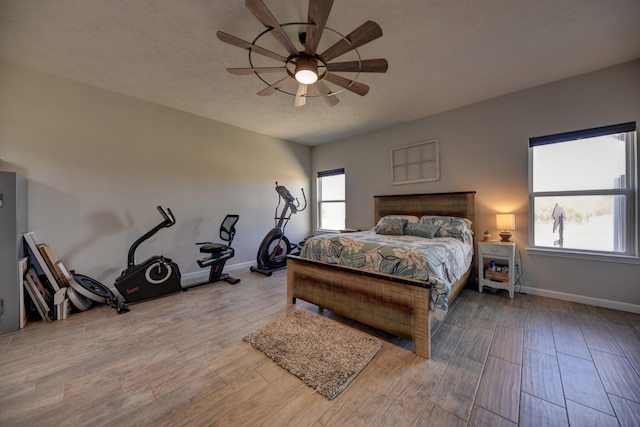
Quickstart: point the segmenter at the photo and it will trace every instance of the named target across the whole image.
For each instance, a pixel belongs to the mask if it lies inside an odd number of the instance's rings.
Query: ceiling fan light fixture
[[[295,96],[294,106],[303,106],[308,98],[322,97],[329,106],[335,106],[339,101],[336,95],[344,91],[349,91],[364,97],[369,90],[369,86],[356,80],[363,73],[385,73],[389,65],[384,58],[362,60],[358,48],[384,35],[378,23],[368,20],[346,36],[326,26],[334,0],[308,0],[308,14],[306,22],[294,22],[280,23],[266,5],[264,0],[245,0],[245,6],[266,29],[260,33],[250,42],[220,31],[216,34],[221,41],[249,51],[249,67],[239,68],[226,68],[229,72],[235,75],[255,76],[268,86],[256,94],[262,96],[271,95],[277,91],[289,95]],[[271,35],[287,52],[286,56],[262,47],[258,42],[267,34]],[[322,52],[318,52],[322,34],[328,31],[333,33],[333,38],[338,40]],[[263,56],[279,62],[281,66],[254,66],[254,54]],[[298,40],[300,44],[294,44],[285,28],[290,26],[298,27]],[[273,83],[273,79],[265,78],[261,75],[269,73],[286,73],[284,78]],[[352,61],[330,62],[334,59],[348,53],[352,53]],[[353,80],[340,76],[336,72],[357,73]],[[291,88],[283,88],[284,85],[297,83],[297,90],[294,94]],[[339,87],[336,91],[327,86],[325,81]],[[313,86],[310,95],[307,91],[309,86]],[[297,50],[301,44],[304,50]]]
[[[318,80],[317,61],[316,59],[308,57],[301,57],[296,61],[295,72],[295,78],[299,83],[306,84],[313,84]]]

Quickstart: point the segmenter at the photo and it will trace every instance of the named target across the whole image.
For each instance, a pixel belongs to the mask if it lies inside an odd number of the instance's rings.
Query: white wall
[[[522,254],[524,273],[521,283],[525,291],[545,295],[632,310],[640,310],[640,265],[529,255],[525,249],[528,244],[528,141],[531,137],[633,121],[640,123],[640,60],[516,93],[375,132],[315,147],[312,151],[312,177],[319,171],[345,167],[347,183],[347,228],[369,228],[373,226],[373,195],[406,194],[476,190],[476,232],[489,229],[496,237],[495,212],[513,212],[517,214],[514,238]],[[430,139],[440,139],[441,180],[436,182],[392,186],[390,176],[390,149]]]
[[[235,243],[236,257],[228,262],[230,266],[253,262],[262,237],[273,227],[273,217],[278,195],[274,189],[276,180],[297,195],[302,187],[309,194],[310,148],[269,137],[133,98],[0,62],[0,170],[15,171],[27,176],[29,185],[29,228],[61,258],[69,268],[90,276],[111,287],[114,280],[126,266],[127,250],[136,239],[161,221],[156,205],[170,206],[177,219],[175,227],[161,230],[154,239],[140,246],[136,255],[138,261],[160,254],[173,258],[179,265],[184,276],[201,271],[195,262],[199,255],[195,242],[218,239],[218,228],[227,213],[240,214]],[[308,210],[292,218],[286,234],[294,241],[308,234],[310,215]]]

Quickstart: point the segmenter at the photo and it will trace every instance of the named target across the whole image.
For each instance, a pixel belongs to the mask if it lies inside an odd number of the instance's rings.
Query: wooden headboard
[[[423,194],[403,195],[374,196],[374,212],[375,224],[384,216],[396,214],[413,215],[420,217],[425,215],[453,216],[466,218],[472,221],[472,229],[475,235],[475,212],[474,203],[475,191],[463,192]]]

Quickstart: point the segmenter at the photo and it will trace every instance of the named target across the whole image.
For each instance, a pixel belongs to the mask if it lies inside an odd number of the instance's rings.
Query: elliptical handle
[[[299,213],[300,212],[307,208],[307,201],[305,193],[303,188],[301,188],[302,196],[303,194],[304,204],[304,208],[303,206],[300,210],[299,208],[297,209]],[[297,198],[296,199],[297,203],[298,201],[298,207],[300,204]]]

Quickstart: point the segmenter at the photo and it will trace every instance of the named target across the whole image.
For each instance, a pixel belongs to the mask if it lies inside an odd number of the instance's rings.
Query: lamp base
[[[510,238],[512,237],[512,233],[509,231],[508,231],[504,230],[506,231],[502,231],[499,233],[502,242],[510,242]]]

